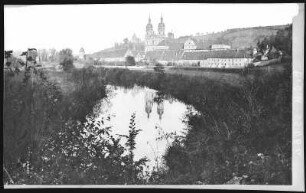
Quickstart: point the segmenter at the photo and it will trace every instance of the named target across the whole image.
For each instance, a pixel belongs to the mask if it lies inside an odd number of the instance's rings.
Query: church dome
[[[146,26],[146,30],[152,30],[153,29],[153,25],[151,23],[151,19],[149,18],[148,24]]]
[[[164,28],[165,26],[165,24],[163,23],[159,23],[158,26],[158,28]]]
[[[165,28],[165,24],[163,22],[163,18],[161,16],[161,20],[159,24],[158,23],[158,28]]]
[[[148,23],[146,26],[147,31],[148,29],[152,29],[153,27],[151,23]]]

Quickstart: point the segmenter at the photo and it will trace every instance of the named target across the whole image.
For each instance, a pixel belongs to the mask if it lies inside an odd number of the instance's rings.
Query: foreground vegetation
[[[195,183],[210,184],[222,184],[237,178],[240,183],[253,184],[291,184],[291,178],[291,77],[291,65],[286,63],[284,71],[276,73],[266,73],[254,72],[255,79],[246,79],[241,87],[236,87],[220,84],[215,81],[189,77],[189,78],[179,75],[167,75],[160,73],[145,73],[123,70],[109,70],[103,75],[110,83],[132,88],[133,84],[151,87],[161,92],[163,96],[171,95],[185,103],[194,106],[201,114],[189,113],[186,118],[189,128],[188,134],[184,140],[174,142],[164,157],[166,168],[160,168],[157,177],[162,178],[158,182],[166,184],[191,184]]]
[[[276,73],[268,73],[252,72],[255,78],[251,79],[246,78],[242,86],[238,87],[230,86],[214,81],[203,78],[186,76],[175,74],[165,74],[162,70],[154,72],[131,71],[126,69],[108,69],[100,68],[74,69],[63,74],[74,87],[70,92],[63,92],[60,85],[50,80],[44,71],[29,71],[17,73],[5,72],[4,106],[4,182],[12,184],[170,184],[216,184],[233,183],[256,184],[291,184],[291,82],[292,74],[290,65],[285,65],[286,70]],[[147,159],[134,160],[133,151],[135,147],[135,137],[142,128],[138,128],[134,121],[136,114],[131,115],[131,121],[128,136],[115,137],[110,134],[111,127],[105,127],[103,119],[95,124],[93,110],[98,101],[107,96],[106,84],[131,88],[136,84],[140,86],[145,86],[158,90],[159,100],[166,98],[170,95],[186,104],[194,106],[200,114],[195,114],[191,111],[187,113],[185,120],[188,126],[188,132],[185,138],[181,139],[177,138],[164,155],[164,166],[159,168],[147,177],[143,170]],[[120,145],[122,140],[126,141],[125,145]]]
[[[97,102],[106,96],[105,84],[98,75],[86,70],[75,70],[66,74],[73,83],[75,87],[72,92],[63,94],[60,86],[53,82],[49,81],[45,71],[29,70],[17,74],[5,71],[4,120],[4,183],[9,184],[116,184],[143,183],[138,176],[146,159],[134,160],[133,155],[135,137],[139,131],[135,127],[134,120],[136,115],[131,115],[130,133],[127,137],[125,146],[120,145],[121,138],[110,135],[111,128],[103,125],[103,119],[97,122],[93,121],[92,111]]]

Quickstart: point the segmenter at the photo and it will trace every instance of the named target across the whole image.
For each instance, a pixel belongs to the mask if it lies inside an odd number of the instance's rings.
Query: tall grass
[[[11,168],[17,168],[14,166],[21,166],[20,164],[31,161],[31,164],[35,165],[39,165],[39,160],[37,160],[36,152],[39,150],[44,142],[54,130],[55,126],[60,120],[60,116],[56,110],[59,106],[59,103],[62,98],[61,94],[54,83],[48,82],[42,71],[35,71],[27,70],[18,74],[7,72],[4,73],[4,120],[3,124],[4,144],[3,148],[4,164],[8,171],[11,171]]]
[[[192,184],[197,182],[209,184],[222,184],[234,179],[242,179],[239,183],[254,184],[291,184],[291,98],[292,78],[291,65],[284,64],[284,71],[263,72],[259,70],[244,72],[244,81],[241,86],[229,86],[203,77],[199,78],[174,74],[166,74],[162,79],[158,78],[158,74],[147,72],[138,72],[121,69],[106,70],[105,76],[108,83],[131,88],[135,83],[142,86],[147,86],[174,97],[186,104],[194,106],[201,114],[188,113],[185,120],[188,124],[189,130],[183,142],[174,143],[166,153],[164,159],[168,168],[167,172],[162,174],[164,183]],[[254,78],[248,78],[250,74]]]
[[[4,116],[4,171],[4,182],[16,184],[108,184],[143,183],[139,176],[147,159],[133,160],[133,152],[135,145],[135,138],[139,131],[134,124],[135,115],[131,116],[130,134],[127,138],[127,147],[120,145],[121,138],[110,135],[111,128],[104,126],[103,119],[96,122],[92,112],[98,101],[106,97],[105,83],[99,74],[91,68],[79,70],[75,69],[60,75],[56,78],[63,78],[62,83],[69,81],[74,88],[69,92],[63,93],[61,86],[49,80],[44,71],[28,71],[17,74],[6,73],[5,81]]]
[[[132,88],[135,84],[156,89],[164,96],[172,96],[188,105],[192,105],[200,114],[188,112],[185,119],[189,129],[185,138],[181,141],[176,140],[169,148],[164,156],[165,166],[151,176],[149,183],[156,184],[192,184],[196,183],[213,184],[223,184],[235,179],[241,179],[240,183],[251,184],[291,184],[291,102],[292,74],[290,65],[287,65],[284,71],[273,73],[266,73],[252,72],[255,78],[248,79],[246,75],[245,81],[241,87],[225,85],[215,81],[204,78],[186,76],[175,74],[162,74],[151,72],[141,72],[124,69],[96,69],[92,67],[63,73],[63,83],[73,87],[69,92],[63,92],[62,86],[49,80],[43,71],[28,71],[17,74],[5,72],[4,99],[4,166],[5,170],[4,181],[11,184],[9,177],[17,184],[106,184],[145,183],[140,176],[146,159],[133,160],[134,140],[139,131],[134,124],[135,115],[131,116],[130,130],[125,148],[119,143],[121,139],[109,134],[110,127],[105,127],[102,119],[99,123],[94,123],[92,111],[96,103],[101,99],[107,96],[106,84],[110,84]]]

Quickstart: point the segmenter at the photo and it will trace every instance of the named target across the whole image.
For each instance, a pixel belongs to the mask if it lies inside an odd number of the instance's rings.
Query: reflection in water
[[[172,104],[174,99],[171,97],[168,99],[170,104]]]
[[[146,90],[145,93],[145,111],[147,114],[148,120],[150,116],[150,114],[152,111],[153,102],[154,96],[154,92],[150,90]]]
[[[140,91],[141,87],[139,87],[139,86],[135,84],[131,92],[131,94],[134,98]]]
[[[112,126],[112,132],[116,135],[128,135],[130,116],[135,112],[136,116],[135,121],[137,129],[141,129],[140,133],[137,135],[136,139],[135,160],[146,157],[150,160],[148,163],[150,169],[161,161],[160,159],[165,152],[167,147],[171,144],[174,135],[183,135],[183,131],[186,126],[184,122],[182,121],[189,108],[184,104],[174,99],[168,100],[172,97],[166,97],[152,89],[135,86],[133,89],[125,89],[121,87],[107,86],[110,91],[107,98],[100,101],[100,102],[96,107],[101,109],[94,112],[98,114],[94,116],[97,121],[104,117],[104,124],[108,126]],[[107,120],[105,117],[111,117]]]
[[[159,116],[160,121],[162,119],[162,115],[164,111],[164,107],[163,102],[160,102],[159,104],[158,102],[157,111],[158,114]]]
[[[127,88],[123,88],[123,92],[126,94],[128,91],[128,89]]]

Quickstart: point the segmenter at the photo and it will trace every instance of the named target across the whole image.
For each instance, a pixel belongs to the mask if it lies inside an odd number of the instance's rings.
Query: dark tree
[[[278,31],[275,37],[275,42],[274,44],[276,48],[284,52],[285,54],[292,55],[292,24],[284,29]]]
[[[266,37],[261,41],[259,41],[257,45],[259,50],[259,52],[263,53],[266,49],[268,45],[270,48],[271,44],[270,39]]]
[[[163,65],[159,63],[156,63],[155,67],[154,65],[154,70],[155,72],[163,74],[165,70]]]
[[[135,60],[133,56],[127,56],[126,59],[126,63],[125,61],[126,65],[127,66],[135,66],[136,64]]]
[[[13,51],[11,50],[7,51],[5,51],[5,53],[6,65],[9,66],[11,65],[11,61],[9,60],[12,56]]]
[[[269,37],[265,37],[262,41],[258,40],[257,47],[259,48],[259,52],[263,53],[266,48],[267,48],[267,44],[271,49],[273,45],[277,50],[281,50],[283,52],[288,55],[292,55],[292,25],[289,26],[283,29],[277,31],[276,35],[272,35]]]
[[[72,69],[73,68],[74,68],[73,62],[73,58],[72,51],[71,49],[64,49],[59,52],[59,62],[61,66],[62,66],[64,71],[68,71]]]

